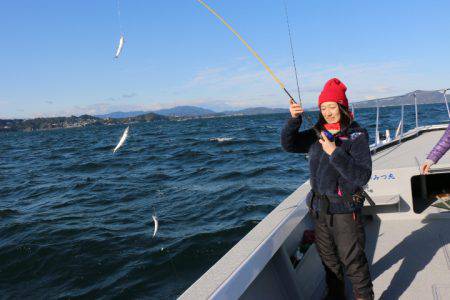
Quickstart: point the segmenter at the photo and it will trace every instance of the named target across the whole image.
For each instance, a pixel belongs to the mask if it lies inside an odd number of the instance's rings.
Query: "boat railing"
[[[390,97],[390,98],[379,99],[374,101],[376,105],[376,113],[375,136],[375,142],[370,145],[372,151],[376,152],[377,148],[391,142],[396,139],[397,143],[401,143],[405,135],[404,128],[404,121],[405,115],[404,110],[404,106],[409,104],[401,103],[403,104],[389,105],[379,105],[387,100],[391,100],[394,98]],[[383,140],[380,136],[380,107],[386,106],[401,106],[401,111],[400,120],[396,130],[393,139],[391,136],[389,129],[387,129]],[[419,117],[418,108],[419,104],[417,91],[409,94],[404,95],[403,97],[408,97],[412,96],[414,101],[415,127],[415,128],[411,130],[418,134],[419,132]],[[444,101],[449,119],[450,119],[450,109],[447,97],[447,93],[450,89],[437,90],[443,94]],[[355,116],[355,107],[356,106],[352,105],[352,111]],[[412,133],[408,130],[408,134]]]
[[[443,91],[445,103],[449,119],[450,119],[450,110],[446,94],[448,90],[450,90],[448,87],[447,89],[446,89]]]

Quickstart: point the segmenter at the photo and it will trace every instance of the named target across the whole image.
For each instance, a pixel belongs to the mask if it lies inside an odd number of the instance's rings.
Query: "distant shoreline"
[[[104,115],[93,116],[87,115],[64,117],[56,117],[25,119],[0,119],[0,132],[23,131],[28,132],[35,131],[70,128],[78,128],[94,126],[108,126],[112,125],[148,122],[160,120],[169,120],[181,121],[185,120],[241,116],[249,116],[275,114],[288,114],[290,109],[258,107],[250,108],[234,111],[216,112],[198,107],[192,106],[180,106],[169,109],[166,109],[153,112],[136,111],[132,112],[116,112]],[[409,101],[404,101],[405,96],[410,98],[410,93],[406,95],[381,99],[381,101],[374,100],[355,102],[351,104],[354,109],[371,109],[376,108],[378,102],[379,107],[392,106],[410,106],[414,104]],[[441,99],[443,95],[435,91],[427,92],[427,99],[419,101],[418,105],[424,105],[444,103]],[[319,111],[317,107],[311,107],[304,110],[311,112]]]
[[[181,121],[197,119],[219,118],[226,117],[232,117],[256,115],[279,114],[286,114],[290,111],[286,110],[285,112],[273,112],[246,114],[243,113],[227,114],[220,113],[208,115],[192,116],[164,116],[153,113],[149,113],[133,117],[121,118],[101,118],[94,116],[88,115],[65,117],[56,117],[27,119],[0,119],[0,132],[16,132],[20,131],[24,132],[41,131],[60,129],[77,128],[100,126],[125,125],[135,123],[141,123],[157,121]]]

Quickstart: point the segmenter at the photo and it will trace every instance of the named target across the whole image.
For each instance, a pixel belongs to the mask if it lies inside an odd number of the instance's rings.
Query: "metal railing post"
[[[401,142],[403,136],[404,128],[404,106],[402,103],[401,110],[401,122],[400,137],[399,142]]]
[[[415,113],[415,117],[416,129],[416,131],[419,126],[418,123],[419,125],[418,120],[418,108],[417,101],[416,92],[413,93],[414,97]]]
[[[377,100],[377,104],[376,109],[377,107],[376,114],[376,120],[375,137],[375,143],[377,146],[380,142],[379,135],[379,109],[378,102]]]
[[[444,101],[447,109],[449,120],[450,118],[450,111],[446,95],[446,92],[450,89],[446,88],[448,89],[444,89],[443,96],[444,94]]]

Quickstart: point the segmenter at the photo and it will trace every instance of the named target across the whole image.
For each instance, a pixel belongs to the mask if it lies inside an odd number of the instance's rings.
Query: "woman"
[[[432,150],[427,157],[426,161],[422,164],[421,169],[421,173],[424,174],[429,174],[429,170],[432,165],[437,163],[440,159],[450,148],[450,124],[449,124],[444,134],[439,141],[433,148]]]
[[[364,185],[368,182],[371,176],[372,163],[368,140],[368,133],[355,122],[352,115],[349,111],[345,85],[334,77],[326,83],[319,97],[318,103],[320,110],[319,119],[313,128],[299,132],[302,121],[303,109],[297,104],[291,103],[290,110],[292,117],[287,122],[281,133],[281,142],[284,149],[289,152],[302,153],[309,153],[310,180],[313,195],[310,205],[315,221],[315,227],[316,245],[326,272],[326,280],[328,288],[328,293],[326,299],[345,299],[345,288],[343,268],[351,282],[356,299],[373,299],[372,282],[370,276],[368,264],[364,250],[365,242],[365,235],[361,217],[362,198],[358,197]],[[325,129],[334,136],[331,142],[324,133]]]

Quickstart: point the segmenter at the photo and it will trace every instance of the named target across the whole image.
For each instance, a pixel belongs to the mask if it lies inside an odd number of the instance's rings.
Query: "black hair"
[[[340,130],[341,134],[346,135],[347,135],[348,130],[352,120],[349,113],[348,108],[345,107],[340,104],[338,104],[339,109],[340,113],[340,122],[339,120],[340,126]],[[324,124],[326,124],[327,123],[320,110],[319,108],[319,114],[317,123],[313,127],[320,132],[321,131],[325,130]]]

